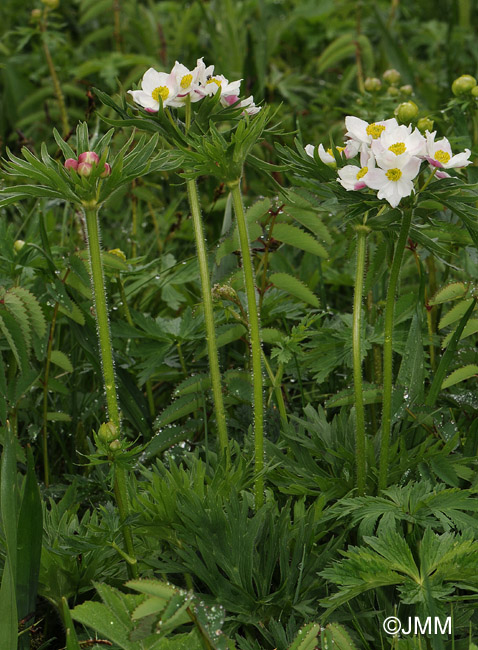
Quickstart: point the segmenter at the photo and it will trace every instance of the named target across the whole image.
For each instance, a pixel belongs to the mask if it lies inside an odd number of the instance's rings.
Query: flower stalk
[[[41,39],[45,57],[52,79],[54,91],[57,99],[61,122],[62,124],[62,132],[64,137],[66,137],[70,131],[70,129],[66,106],[62,89],[47,42],[47,34],[46,17],[40,21]]]
[[[405,246],[407,242],[412,218],[412,209],[402,211],[402,222],[399,236],[394,253],[388,286],[385,310],[383,364],[383,400],[382,425],[378,487],[380,491],[387,487],[389,446],[391,430],[391,413],[393,370],[393,351],[392,346],[395,298]]]
[[[254,405],[254,430],[255,480],[254,490],[255,498],[255,506],[258,510],[262,506],[264,499],[264,480],[262,474],[264,466],[264,450],[263,433],[264,419],[262,367],[260,328],[253,268],[247,228],[240,186],[240,178],[235,181],[229,182],[228,186],[231,191],[238,230],[248,309],[248,319],[252,360],[253,397]]]
[[[365,418],[363,398],[363,388],[361,342],[362,303],[366,252],[366,239],[370,229],[365,223],[354,227],[357,233],[357,249],[353,319],[353,333],[352,337],[354,389],[355,403],[356,431],[356,464],[357,492],[359,496],[363,496],[365,490],[366,474],[366,445]]]
[[[119,432],[121,423],[116,389],[111,337],[109,326],[101,251],[98,218],[98,209],[95,201],[85,205],[85,212],[94,300],[102,369],[106,396],[108,417]],[[115,461],[113,455],[114,475],[114,491],[123,527],[123,533],[127,555],[131,558],[135,558],[133,539],[130,526],[124,523],[130,513],[126,474],[124,467],[119,463]],[[128,572],[131,577],[136,577],[137,573],[136,563],[128,563]]]

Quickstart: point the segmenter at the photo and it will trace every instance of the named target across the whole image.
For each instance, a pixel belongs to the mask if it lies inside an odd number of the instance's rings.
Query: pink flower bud
[[[80,162],[78,165],[77,169],[77,173],[82,176],[88,177],[91,173],[92,169],[92,165],[90,163],[86,162]]]
[[[99,158],[97,154],[95,152],[91,151],[87,151],[79,155],[78,160],[79,163],[97,164],[99,162]]]
[[[101,178],[105,178],[111,174],[111,166],[107,163],[105,163],[104,168],[104,170],[100,175]]]
[[[78,166],[78,161],[72,158],[67,158],[64,163],[64,167],[67,169],[74,169],[76,170]]]

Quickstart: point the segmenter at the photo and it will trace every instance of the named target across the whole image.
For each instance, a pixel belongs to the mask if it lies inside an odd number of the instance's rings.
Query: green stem
[[[85,212],[93,289],[94,301],[102,368],[106,395],[108,418],[116,426],[119,433],[121,423],[116,390],[111,338],[110,333],[101,253],[97,207],[85,206]],[[123,534],[127,553],[131,558],[135,558],[132,533],[130,526],[124,524],[130,512],[126,475],[124,467],[113,460],[114,466],[114,490],[123,528]],[[128,572],[131,577],[137,576],[137,564],[128,564]]]
[[[193,222],[197,252],[206,330],[206,335],[213,396],[215,406],[220,448],[226,455],[227,462],[229,462],[229,453],[227,427],[221,382],[221,378],[214,323],[213,307],[210,282],[210,276],[208,267],[207,254],[204,237],[200,206],[196,184],[194,180],[188,180],[186,184]]]
[[[48,412],[48,386],[53,339],[57,316],[59,307],[59,303],[56,301],[53,313],[52,321],[50,327],[47,350],[44,379],[43,384],[43,437],[42,441],[43,451],[44,478],[45,486],[49,487],[49,472],[48,449],[48,422],[47,418]]]
[[[274,391],[282,425],[285,429],[288,425],[287,414],[282,393],[282,387],[281,385],[283,373],[283,364],[279,364],[277,375],[275,376],[263,350],[262,353],[262,358]]]
[[[46,20],[42,20],[40,27],[42,35],[42,44],[45,56],[52,80],[55,94],[57,99],[62,125],[62,132],[63,138],[67,136],[70,130],[64,97],[59,79],[55,69],[53,60],[46,40],[47,36]]]
[[[404,250],[406,245],[411,224],[412,209],[404,210],[399,238],[395,247],[386,300],[384,332],[383,367],[383,401],[382,424],[378,487],[380,491],[387,487],[389,445],[391,430],[392,374],[393,370],[392,365],[393,355],[392,344],[395,298]]]
[[[248,318],[252,359],[252,369],[254,408],[254,436],[255,458],[255,470],[256,474],[254,490],[255,494],[255,504],[256,510],[262,506],[264,499],[264,480],[262,475],[264,464],[263,421],[264,417],[261,352],[260,327],[256,298],[256,293],[253,268],[248,234],[240,186],[240,179],[228,184],[231,192],[238,229],[248,308]]]
[[[352,339],[353,353],[353,366],[356,422],[356,463],[357,491],[359,496],[363,496],[365,490],[366,472],[366,448],[365,417],[363,399],[363,387],[361,345],[361,326],[362,304],[366,250],[366,238],[371,229],[365,225],[357,225],[355,229],[357,233],[357,254],[353,316],[353,335]]]

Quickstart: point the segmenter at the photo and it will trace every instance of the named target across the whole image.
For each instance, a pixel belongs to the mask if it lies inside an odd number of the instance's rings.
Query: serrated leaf
[[[276,328],[261,328],[261,339],[263,343],[272,344],[276,344],[282,341],[285,335]]]
[[[58,350],[53,350],[50,355],[50,359],[52,363],[58,366],[67,372],[73,372],[73,367],[71,362],[67,356],[62,352]]]
[[[64,413],[60,412],[48,412],[47,415],[47,420],[50,421],[57,421],[70,422],[72,418],[69,414]]]
[[[239,339],[245,335],[247,331],[246,327],[239,323],[228,325],[223,327],[217,328],[216,343],[218,348],[222,347]],[[207,354],[207,349],[206,347],[196,355],[197,360],[203,357]]]
[[[325,404],[326,408],[338,407],[343,406],[351,405],[355,403],[355,399],[354,388],[344,389],[329,399]],[[382,387],[368,387],[364,385],[363,390],[363,404],[369,404],[380,403],[382,400]]]
[[[177,398],[172,404],[165,408],[163,412],[155,419],[155,429],[159,429],[169,424],[182,417],[191,413],[201,407],[202,401],[201,399],[193,399],[188,395]]]
[[[469,379],[478,375],[478,365],[473,364],[469,364],[452,372],[442,383],[441,388],[444,389],[454,385],[462,381]]]
[[[24,372],[28,366],[28,361],[27,348],[23,337],[21,331],[19,331],[16,321],[6,310],[2,310],[0,314],[0,330],[6,339],[15,358],[21,372]]]
[[[439,289],[429,301],[429,305],[436,305],[451,300],[455,300],[461,298],[465,296],[467,292],[467,285],[463,282],[455,282],[449,284],[446,286]]]
[[[461,319],[467,311],[470,306],[473,302],[472,298],[463,300],[457,304],[441,318],[439,325],[439,329],[442,329],[457,321]]]
[[[459,340],[463,339],[478,332],[478,319],[470,319],[465,326]],[[442,349],[447,347],[454,333],[454,331],[447,333],[447,336],[443,340],[441,345]]]
[[[126,586],[140,593],[156,597],[156,598],[164,600],[164,604],[166,604],[174,594],[179,592],[177,588],[163,581],[147,579],[134,579],[127,582]]]
[[[345,627],[337,623],[330,623],[325,628],[323,635],[324,641],[323,648],[332,650],[357,650],[356,647],[353,643],[351,638]]]
[[[320,625],[316,623],[309,623],[301,628],[292,644],[290,645],[288,650],[314,650],[317,646],[317,641],[320,630]]]
[[[10,291],[13,291],[22,299],[27,310],[32,326],[33,330],[38,337],[41,338],[46,334],[46,321],[41,307],[36,297],[28,290],[22,287],[16,287]]]
[[[323,245],[318,242],[310,233],[306,232],[295,226],[283,223],[276,223],[273,230],[273,237],[277,240],[318,256],[325,259],[329,256]]]
[[[270,280],[277,288],[285,291],[297,298],[317,308],[319,307],[319,300],[311,290],[302,282],[296,278],[286,273],[273,273],[269,278]]]
[[[306,208],[293,205],[286,205],[283,210],[286,212],[302,225],[309,229],[314,235],[324,240],[327,244],[331,245],[333,240],[327,228],[320,218],[316,210],[311,207],[307,209]]]
[[[29,353],[31,346],[31,337],[30,324],[25,306],[20,297],[11,291],[7,291],[3,297],[4,304],[5,306],[13,316],[17,323],[23,335],[27,350]]]
[[[209,389],[211,385],[211,379],[209,375],[205,374],[200,374],[189,377],[180,383],[176,388],[174,392],[175,396],[180,396],[195,393],[202,393]]]

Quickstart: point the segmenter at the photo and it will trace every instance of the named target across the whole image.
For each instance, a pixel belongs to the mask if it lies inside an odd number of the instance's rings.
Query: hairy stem
[[[254,412],[254,428],[255,470],[256,474],[254,490],[256,510],[262,506],[264,498],[264,480],[262,474],[264,463],[263,423],[264,418],[262,368],[260,330],[259,318],[256,300],[256,293],[254,275],[248,234],[240,186],[240,179],[228,184],[231,191],[238,229],[248,309],[248,319],[252,360]]]
[[[59,303],[56,301],[53,313],[49,334],[44,378],[43,383],[43,424],[42,441],[43,455],[44,477],[45,486],[49,487],[49,471],[48,448],[48,386],[53,339],[57,316],[59,307]]]
[[[93,289],[94,301],[101,360],[109,420],[116,426],[119,433],[121,424],[117,397],[111,340],[104,282],[103,265],[102,265],[97,207],[86,207],[85,212]],[[114,461],[114,491],[121,519],[126,551],[131,558],[135,558],[132,533],[129,525],[123,524],[130,513],[130,508],[127,487],[127,481],[125,469],[122,464]],[[134,578],[137,574],[137,565],[128,563],[128,574]]]
[[[366,238],[370,228],[365,225],[357,225],[355,229],[357,233],[357,252],[353,317],[353,334],[352,338],[353,354],[353,367],[356,425],[356,465],[357,491],[359,496],[364,495],[366,476],[366,448],[365,417],[363,399],[363,387],[361,345],[361,327],[362,305],[366,249]]]
[[[378,486],[380,491],[387,487],[389,446],[391,430],[391,413],[393,370],[392,364],[393,356],[392,344],[395,298],[403,255],[410,228],[412,216],[412,210],[408,209],[403,212],[400,234],[395,248],[388,286],[385,310],[383,363],[383,401],[382,424]]]

